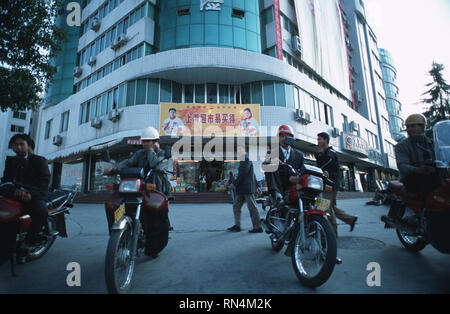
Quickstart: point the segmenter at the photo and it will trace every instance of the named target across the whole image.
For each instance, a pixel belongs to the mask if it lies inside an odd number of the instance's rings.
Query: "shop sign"
[[[200,0],[200,11],[209,11],[207,10],[219,11],[221,10],[221,6],[224,2],[224,0]]]
[[[368,152],[368,156],[369,160],[373,161],[377,164],[383,166],[384,164],[384,159],[382,154],[376,150],[372,148],[369,148]]]
[[[342,139],[342,144],[343,150],[345,150],[354,153],[363,157],[368,157],[368,145],[366,141],[362,138],[358,136],[351,134],[345,134],[341,137]]]
[[[211,136],[241,136],[258,137],[260,130],[260,105],[256,104],[190,104],[168,103],[161,103],[160,108],[160,136],[183,136],[196,135]]]
[[[282,34],[281,17],[279,0],[274,0],[274,19],[275,23],[276,39],[276,45],[277,57],[279,60],[283,60],[283,53],[282,42],[283,42],[282,38]]]

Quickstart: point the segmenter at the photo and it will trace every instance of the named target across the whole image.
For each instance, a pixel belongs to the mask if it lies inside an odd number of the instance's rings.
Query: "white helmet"
[[[154,128],[150,126],[146,128],[145,128],[141,136],[141,140],[152,140],[159,139],[159,132]]]

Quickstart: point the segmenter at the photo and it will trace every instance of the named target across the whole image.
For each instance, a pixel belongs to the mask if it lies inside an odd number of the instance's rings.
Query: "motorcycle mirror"
[[[108,150],[104,150],[103,152],[102,150],[101,156],[102,160],[107,161],[105,162],[110,162],[111,160],[110,155]]]

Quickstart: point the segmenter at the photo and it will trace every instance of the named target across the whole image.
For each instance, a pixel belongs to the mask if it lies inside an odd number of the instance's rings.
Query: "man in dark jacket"
[[[440,180],[435,168],[426,163],[435,159],[433,142],[424,136],[424,130],[426,123],[425,117],[421,114],[411,114],[405,121],[408,137],[400,141],[395,147],[395,153],[397,165],[400,173],[401,181],[405,184],[405,188],[409,191],[415,193],[420,193],[420,196],[424,198],[430,192],[440,186]]]
[[[332,192],[323,192],[323,197],[331,201],[330,207],[328,211],[330,215],[330,222],[335,231],[337,237],[337,226],[336,217],[350,225],[350,231],[354,231],[353,230],[358,217],[347,214],[336,206],[336,197],[339,184],[339,163],[337,155],[331,146],[329,146],[329,135],[324,132],[318,134],[318,151],[315,155],[317,166],[324,171],[324,175],[334,182]]]
[[[253,226],[253,228],[248,232],[253,233],[258,233],[263,232],[261,225],[260,218],[254,195],[257,191],[261,195],[261,190],[257,187],[257,183],[252,162],[249,160],[248,156],[245,152],[245,147],[241,146],[237,146],[237,153],[241,160],[239,165],[238,174],[234,184],[230,184],[230,188],[236,188],[236,194],[233,208],[235,223],[232,227],[228,228],[229,231],[237,232],[241,231],[240,224],[242,204],[246,203],[249,210]]]
[[[50,183],[50,174],[48,166],[48,162],[44,157],[36,155],[30,152],[31,140],[27,134],[16,134],[10,140],[10,145],[17,156],[11,157],[7,157],[3,176],[1,182],[9,182],[20,183],[26,186],[26,190],[16,189],[13,193],[14,198],[22,202],[32,219],[30,229],[25,240],[26,244],[33,245],[38,239],[38,235],[42,228],[47,222],[48,213],[46,203],[49,181]]]
[[[287,187],[289,184],[289,170],[278,162],[285,163],[293,167],[297,171],[301,173],[304,168],[304,156],[302,152],[286,144],[284,140],[288,137],[294,138],[294,132],[291,126],[287,125],[281,125],[278,130],[279,150],[278,160],[271,160],[270,164],[279,164],[274,171],[270,171],[270,165],[262,168],[266,170],[265,175],[271,196],[279,202],[282,198],[287,199],[288,197],[287,193],[288,193]]]

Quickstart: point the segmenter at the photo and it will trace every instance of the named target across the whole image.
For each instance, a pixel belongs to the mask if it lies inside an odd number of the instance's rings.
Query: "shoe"
[[[356,222],[358,218],[359,217],[355,217],[353,221],[350,225],[350,231],[351,233],[354,229]]]
[[[173,231],[174,230],[173,226],[169,226],[169,231]]]
[[[342,264],[342,259],[338,257],[336,257],[336,264],[338,265]]]
[[[248,231],[250,233],[262,233],[263,231],[264,230],[260,227],[261,228],[255,228]]]
[[[242,229],[238,226],[235,225],[227,229],[229,231],[236,232],[240,232],[241,230]]]

